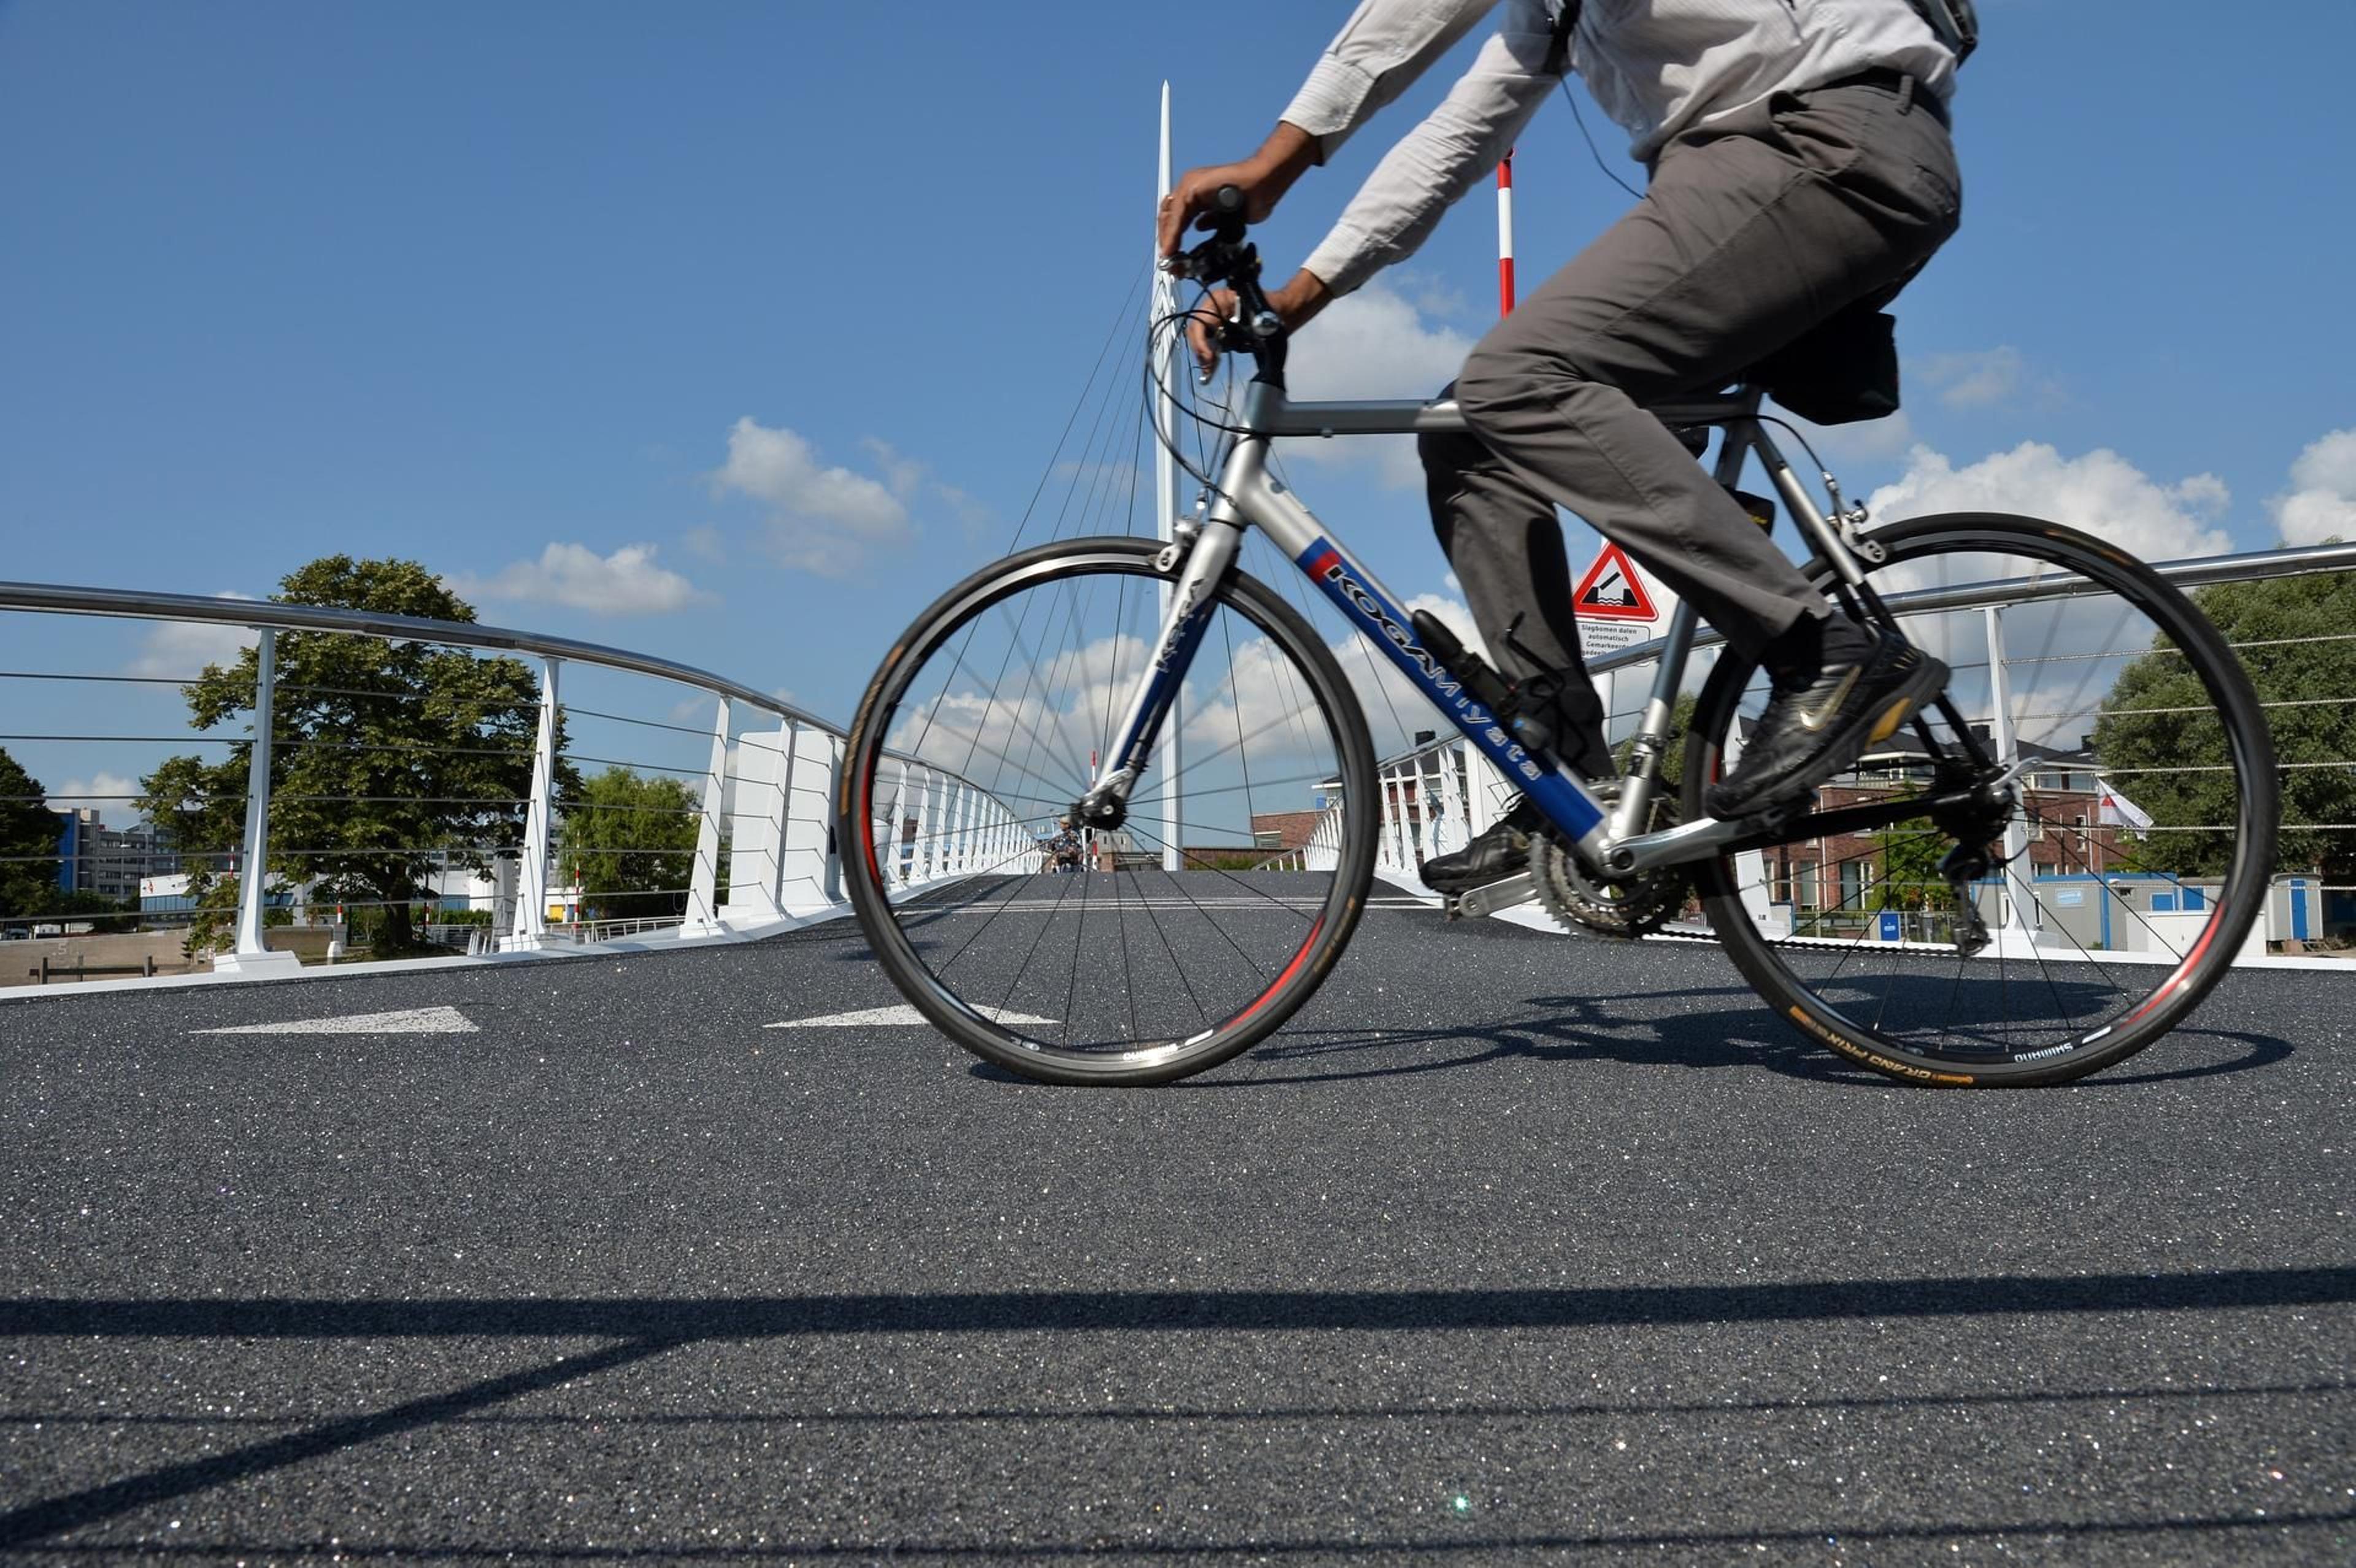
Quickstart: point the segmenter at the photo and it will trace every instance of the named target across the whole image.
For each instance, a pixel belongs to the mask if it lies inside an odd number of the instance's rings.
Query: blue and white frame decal
[[[1391,659],[1493,763],[1576,840],[1586,841],[1603,823],[1603,812],[1559,763],[1550,765],[1529,753],[1500,719],[1465,691],[1461,681],[1417,641],[1410,620],[1344,557],[1338,548],[1322,536],[1296,558],[1296,563],[1347,615],[1367,631]]]

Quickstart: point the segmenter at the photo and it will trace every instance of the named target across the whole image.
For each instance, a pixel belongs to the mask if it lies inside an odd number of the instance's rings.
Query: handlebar
[[[1189,278],[1208,285],[1225,283],[1235,291],[1240,308],[1240,319],[1224,325],[1220,332],[1221,345],[1228,350],[1250,353],[1258,362],[1262,379],[1281,380],[1286,328],[1261,289],[1259,260],[1255,247],[1246,238],[1248,221],[1244,194],[1237,187],[1222,185],[1211,197],[1210,237],[1180,256],[1170,258],[1163,265],[1175,277]]]

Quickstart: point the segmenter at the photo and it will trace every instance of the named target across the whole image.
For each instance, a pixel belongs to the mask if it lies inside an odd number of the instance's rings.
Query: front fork
[[[1183,682],[1210,620],[1217,592],[1226,581],[1239,553],[1244,530],[1237,522],[1213,517],[1203,524],[1186,552],[1150,659],[1098,773],[1075,807],[1087,826],[1103,829],[1117,828],[1126,820],[1129,798],[1149,765],[1163,724],[1173,711]]]

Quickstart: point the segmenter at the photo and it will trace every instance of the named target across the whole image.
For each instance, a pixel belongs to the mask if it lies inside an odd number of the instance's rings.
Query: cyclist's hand
[[[1269,216],[1293,182],[1317,160],[1316,144],[1304,131],[1281,121],[1258,152],[1245,161],[1192,168],[1179,178],[1157,211],[1157,242],[1164,258],[1179,254],[1186,227],[1210,211],[1213,196],[1222,186],[1234,185],[1244,194],[1246,221],[1258,224]]]
[[[1215,370],[1221,356],[1219,334],[1224,325],[1237,319],[1238,303],[1234,291],[1215,287],[1201,299],[1189,313],[1186,322],[1186,339],[1201,379],[1207,381]]]
[[[1165,258],[1178,255],[1184,246],[1183,234],[1188,225],[1201,219],[1200,226],[1207,230],[1214,196],[1222,187],[1235,186],[1245,197],[1245,217],[1248,223],[1259,223],[1272,212],[1285,187],[1268,178],[1254,160],[1192,168],[1180,176],[1157,210],[1157,235],[1161,252]]]
[[[1199,373],[1206,381],[1218,365],[1221,351],[1220,330],[1238,318],[1239,312],[1236,293],[1226,288],[1213,288],[1194,308],[1186,324],[1186,337]],[[1323,280],[1302,268],[1286,284],[1268,294],[1269,304],[1288,330],[1298,329],[1321,312],[1333,296]]]

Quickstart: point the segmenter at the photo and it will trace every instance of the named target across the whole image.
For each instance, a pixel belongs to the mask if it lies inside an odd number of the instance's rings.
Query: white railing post
[[[779,901],[785,913],[798,917],[821,912],[841,900],[837,886],[839,861],[830,849],[837,781],[832,736],[822,731],[798,731],[793,745],[781,836]],[[787,729],[798,730],[789,720]]]
[[[931,785],[931,771],[920,763],[913,766],[914,784],[910,802],[904,809],[903,816],[911,825],[905,830],[908,834],[908,880],[911,885],[922,885],[929,880],[928,845],[931,814],[928,808]]]
[[[888,848],[888,879],[905,887],[913,880],[910,855],[911,849],[905,839],[907,829],[907,795],[911,770],[908,762],[902,760],[895,763],[895,782],[889,805],[888,834],[884,837]]]
[[[841,869],[842,853],[847,847],[838,843],[833,827],[838,819],[841,792],[848,786],[844,775],[844,747],[841,739],[830,734],[823,736],[825,756],[821,781],[825,814],[820,825],[823,861],[822,896],[829,904],[844,901]]]
[[[247,810],[239,864],[239,900],[232,950],[214,959],[216,971],[235,972],[298,967],[300,960],[292,953],[272,953],[265,941],[264,896],[267,870],[274,699],[275,630],[258,628],[256,688],[253,709],[253,737],[250,750]]]
[[[1399,850],[1398,837],[1402,817],[1393,788],[1393,778],[1387,770],[1380,777],[1382,795],[1382,830],[1380,863],[1385,869],[1396,871],[1402,869],[1402,858]]]
[[[560,663],[553,657],[544,657],[537,735],[530,797],[517,869],[517,885],[513,923],[498,944],[501,951],[532,951],[547,946],[546,903],[548,890],[547,871],[552,832],[552,814]]]
[[[1494,771],[1484,756],[1472,755],[1467,741],[1467,773],[1465,785],[1468,795],[1465,827],[1469,840],[1484,832],[1500,818],[1495,795]]]
[[[716,891],[731,723],[731,703],[725,697],[717,699],[716,715],[682,935],[712,935],[723,929],[718,920]]]
[[[2024,811],[2016,810],[2008,817],[2004,834],[2006,909],[2002,924],[2007,934],[2016,933],[2033,947],[2039,924],[2035,894],[2021,869],[2029,865],[2027,828]],[[2008,673],[2005,661],[2001,607],[1989,606],[1983,609],[1988,663],[1991,709],[1990,735],[1999,767],[2010,768],[2018,759],[2018,745],[2010,711]],[[2106,884],[2096,888],[2099,897],[2110,897]]]
[[[730,886],[722,908],[722,921],[732,929],[785,919],[781,892],[790,788],[797,741],[796,727],[790,719],[783,719],[772,745],[748,735],[738,748],[736,812],[730,837]]]
[[[1448,744],[1440,752],[1446,800],[1450,803],[1451,817],[1459,841],[1450,847],[1450,851],[1465,848],[1471,841],[1472,833],[1466,782],[1466,771],[1472,760],[1470,743],[1460,739]]]

